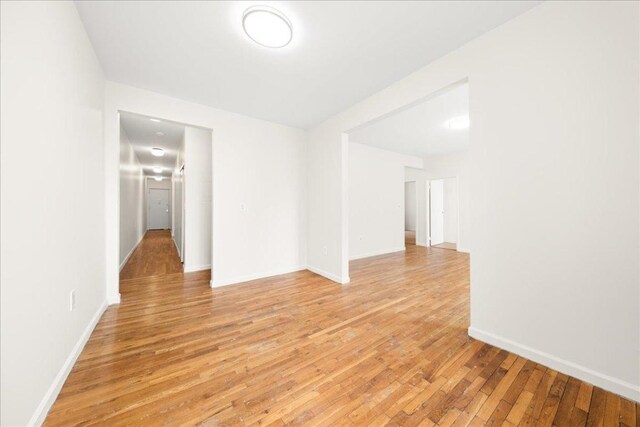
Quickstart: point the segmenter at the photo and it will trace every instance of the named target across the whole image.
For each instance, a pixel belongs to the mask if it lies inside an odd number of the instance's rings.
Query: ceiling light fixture
[[[160,136],[164,136],[164,133],[162,132],[156,132],[156,135]]]
[[[468,128],[470,124],[469,116],[467,115],[460,116],[454,117],[444,122],[444,126],[449,129],[453,130],[457,130],[464,129]]]
[[[163,169],[160,167],[154,167],[153,170],[154,173],[162,173]]]
[[[160,121],[161,123],[161,120],[153,118],[148,119],[153,122],[159,123]]]
[[[151,153],[153,156],[160,157],[164,156],[164,150],[160,148],[152,148],[151,151]]]
[[[162,181],[163,178],[159,176],[155,176],[154,179],[156,181]]]
[[[274,48],[281,48],[289,44],[292,39],[293,32],[291,22],[280,11],[268,6],[261,5],[250,7],[244,12],[242,23],[245,33],[255,42],[265,47]]]

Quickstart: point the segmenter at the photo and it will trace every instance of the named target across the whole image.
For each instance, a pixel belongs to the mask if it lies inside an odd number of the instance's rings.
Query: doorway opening
[[[468,170],[469,126],[468,83],[465,79],[419,101],[373,120],[346,133],[345,140],[348,175],[347,183],[348,223],[348,258],[352,260],[406,250],[416,254],[431,255],[430,251],[425,252],[419,247],[452,249],[463,253],[469,232],[469,174]]]
[[[458,191],[457,178],[447,178],[443,179],[434,179],[429,182],[429,240],[430,246],[442,249],[457,250],[457,246],[459,229],[459,222]]]
[[[408,245],[416,245],[416,233],[417,211],[417,190],[416,181],[405,181],[404,208],[405,228],[404,226],[405,236],[405,247]]]
[[[203,271],[210,273],[212,256],[212,130],[159,118],[120,111],[120,293],[125,296],[131,280],[139,280],[143,278]]]

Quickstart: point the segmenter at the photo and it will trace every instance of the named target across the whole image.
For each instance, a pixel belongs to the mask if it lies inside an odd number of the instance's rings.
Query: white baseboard
[[[211,280],[210,285],[212,288],[226,286],[264,278],[301,271],[307,268],[303,266],[296,266],[294,267],[255,274],[240,276],[219,280]]]
[[[135,245],[133,247],[122,262],[121,263],[119,269],[120,272],[126,264],[133,253],[137,248],[143,239],[146,233],[142,233],[142,234]]]
[[[172,242],[173,241],[179,256],[179,257],[182,262],[182,256],[180,252],[180,248],[179,248],[178,244],[175,239],[172,238]]]
[[[184,272],[187,273],[205,270],[211,269],[211,264],[206,264],[208,265],[192,266],[184,266]]]
[[[466,248],[458,247],[455,249],[459,252],[468,253],[470,253],[470,250]]]
[[[307,265],[306,269],[314,273],[327,278],[335,282],[342,284],[346,284],[350,282],[350,277],[341,277],[339,276],[321,269],[311,266]]]
[[[38,426],[42,425],[76,361],[100,319],[107,307],[106,300],[98,309],[83,332],[47,391],[27,425],[31,426]]]
[[[513,341],[478,329],[471,326],[468,330],[469,336],[495,346],[509,351],[518,355],[549,367],[563,373],[587,382],[640,403],[640,386],[612,377],[577,364]]]
[[[401,246],[403,247],[397,247],[383,250],[370,252],[350,257],[350,262],[351,260],[355,260],[376,256],[383,255],[391,253],[405,251],[407,247]]]
[[[121,295],[122,294],[118,293],[114,295],[107,296],[107,304],[109,305],[120,304],[121,300]]]

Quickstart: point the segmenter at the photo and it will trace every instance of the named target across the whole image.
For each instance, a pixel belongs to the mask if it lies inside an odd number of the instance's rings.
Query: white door
[[[436,245],[444,242],[444,184],[443,180],[434,180],[430,182],[430,245]]]
[[[169,229],[169,189],[149,189],[148,205],[149,207],[149,229]]]

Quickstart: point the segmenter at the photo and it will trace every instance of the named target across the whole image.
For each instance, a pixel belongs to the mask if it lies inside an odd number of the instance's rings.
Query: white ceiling
[[[408,109],[402,111],[366,126],[349,134],[350,141],[356,142],[400,153],[422,157],[433,155],[451,153],[467,149],[469,144],[469,134],[468,129],[451,129],[444,124],[453,117],[468,116],[469,112],[468,103],[468,84],[462,84]]]
[[[167,121],[154,122],[148,117],[131,113],[120,112],[120,122],[140,162],[144,169],[145,175],[161,175],[167,177],[171,177],[171,172],[175,169],[178,152],[182,138],[184,134],[184,125]],[[151,154],[151,148],[161,148],[165,150],[165,155],[161,157],[156,157]],[[152,171],[153,167],[163,167],[163,173],[157,174]],[[157,132],[161,132],[165,135],[158,135]]]
[[[535,6],[538,1],[471,1],[377,2],[371,1],[305,2],[121,1],[77,1],[76,5],[108,79],[254,117],[301,128],[308,128],[336,114],[487,31]],[[249,6],[265,2],[281,11],[292,21],[294,32],[292,43],[281,49],[264,48],[251,41],[241,29],[242,12]]]

